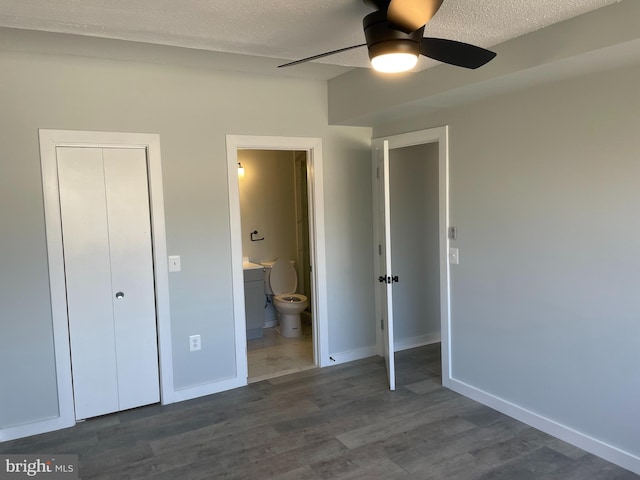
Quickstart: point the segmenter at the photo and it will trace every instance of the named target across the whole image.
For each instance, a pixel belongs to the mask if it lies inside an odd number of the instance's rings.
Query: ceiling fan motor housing
[[[424,26],[411,33],[406,33],[393,27],[387,20],[387,16],[385,11],[376,11],[364,17],[363,22],[364,31],[370,59],[380,55],[391,53],[410,53],[418,56],[420,53],[420,47],[424,30]]]
[[[438,38],[423,38],[426,23],[435,15],[444,0],[363,0],[365,4],[377,9],[362,19],[367,47],[372,66],[375,70],[385,73],[397,73],[413,69],[420,55],[448,64],[473,69],[480,67],[493,59],[497,54],[483,48],[458,41]],[[323,53],[278,66],[287,67],[315,60],[364,46],[366,44],[359,44]]]
[[[391,2],[391,0],[363,0],[365,4],[377,10],[384,11],[388,9],[389,5]]]

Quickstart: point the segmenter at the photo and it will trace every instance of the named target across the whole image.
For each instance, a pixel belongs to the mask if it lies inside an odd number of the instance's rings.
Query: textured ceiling
[[[355,44],[364,43],[361,20],[371,9],[360,0],[275,0],[269,1],[239,0],[0,0],[0,26],[102,37],[290,60],[297,59]],[[487,47],[610,4],[620,0],[445,0],[444,4],[425,29],[425,35],[453,39]],[[363,48],[324,58],[319,62],[352,67],[369,67],[367,51]],[[424,62],[417,69],[425,68],[430,63]]]

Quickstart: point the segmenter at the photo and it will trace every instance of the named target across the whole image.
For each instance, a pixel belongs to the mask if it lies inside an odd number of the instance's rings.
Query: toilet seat
[[[294,303],[305,302],[308,300],[306,296],[301,294],[296,294],[286,293],[288,294],[276,295],[274,296],[274,300],[279,302],[288,303]]]
[[[270,285],[274,295],[279,296],[277,295],[291,294],[295,293],[297,285],[297,274],[293,265],[289,261],[285,260],[279,259],[272,266],[269,279],[270,279]]]

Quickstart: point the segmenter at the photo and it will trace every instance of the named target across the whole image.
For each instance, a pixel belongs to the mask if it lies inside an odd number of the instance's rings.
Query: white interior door
[[[74,398],[76,419],[88,418],[159,401],[159,384],[155,303],[146,153],[144,149],[57,147],[57,154],[66,284]]]
[[[379,263],[381,270],[379,276],[382,322],[382,335],[383,353],[387,369],[390,390],[395,390],[395,379],[393,317],[393,308],[392,289],[394,281],[392,265],[391,248],[390,188],[389,175],[389,143],[386,139],[379,145],[373,147],[377,158],[379,177],[378,187],[379,191],[379,209],[380,217],[379,222],[381,226],[379,233],[380,251],[381,259]]]

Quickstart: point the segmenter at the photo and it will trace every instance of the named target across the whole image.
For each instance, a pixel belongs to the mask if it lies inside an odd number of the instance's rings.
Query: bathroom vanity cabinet
[[[257,339],[263,337],[263,332],[265,317],[265,300],[264,271],[261,267],[252,269],[244,269],[244,276],[245,310],[247,336],[247,340]]]

